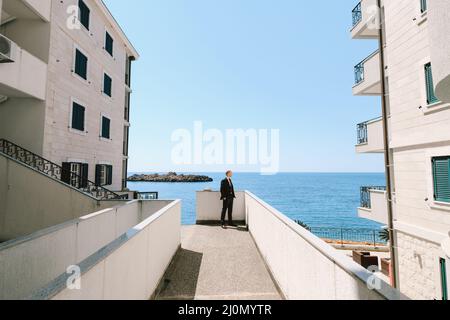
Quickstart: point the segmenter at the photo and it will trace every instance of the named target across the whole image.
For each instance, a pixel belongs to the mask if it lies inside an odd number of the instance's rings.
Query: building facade
[[[2,0],[1,7],[0,37],[12,47],[10,59],[0,64],[0,137],[8,140],[45,158],[82,177],[114,191],[126,190],[131,84],[131,63],[139,57],[135,49],[101,0],[69,0],[64,2],[53,0]]]
[[[358,125],[358,139],[356,148],[359,153],[387,153],[386,164],[389,171],[390,195],[383,186],[362,187],[362,202],[358,215],[389,225],[389,206],[391,206],[394,234],[393,242],[396,283],[401,292],[414,299],[448,299],[449,292],[450,256],[446,245],[450,239],[450,104],[449,67],[450,3],[445,0],[362,0],[353,11],[353,26],[351,32],[353,39],[372,39],[380,43],[381,48],[355,66],[355,84],[353,88],[354,95],[379,95],[384,101],[385,111],[382,117]],[[387,133],[388,148],[384,142]]]

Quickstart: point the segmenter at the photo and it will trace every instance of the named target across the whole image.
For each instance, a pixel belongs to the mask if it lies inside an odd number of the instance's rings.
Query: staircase
[[[97,185],[93,182],[86,179],[76,174],[63,169],[62,167],[31,152],[5,139],[0,139],[0,154],[3,154],[53,179],[59,180],[68,186],[73,187],[86,194],[100,201],[109,200],[123,200],[127,199],[127,196],[122,196],[107,189]],[[65,182],[70,180],[70,183]]]

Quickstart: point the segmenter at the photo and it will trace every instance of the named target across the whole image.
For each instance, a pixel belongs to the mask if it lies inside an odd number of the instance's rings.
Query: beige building
[[[379,0],[362,0],[353,11],[353,25],[351,34],[354,39],[372,39],[379,42],[380,49],[355,66],[355,84],[352,91],[356,96],[381,95],[383,117],[359,124],[358,131],[357,153],[385,153],[389,187],[369,186],[361,188],[362,201],[359,216],[392,226],[394,235],[393,250],[396,284],[401,292],[414,299],[448,299],[449,292],[450,256],[448,249],[450,225],[450,63],[449,55],[450,49],[450,2],[446,0],[381,0],[381,25],[377,16]]]
[[[101,0],[70,0],[66,1],[46,0],[1,0],[0,5],[1,11],[0,36],[0,139],[5,139],[58,165],[71,174],[61,175],[64,181],[78,187],[87,179],[114,191],[126,190],[126,182],[131,84],[131,62],[139,57],[135,49]],[[74,176],[83,178],[77,180]]]

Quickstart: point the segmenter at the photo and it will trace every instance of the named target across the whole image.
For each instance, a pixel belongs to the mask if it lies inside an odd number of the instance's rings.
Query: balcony
[[[355,84],[353,88],[353,95],[358,96],[366,96],[381,95],[382,88],[381,87],[380,60],[379,50],[378,50],[372,54],[354,67],[355,80]]]
[[[3,9],[5,16],[6,20],[19,19],[40,19],[49,22],[51,13],[51,0],[3,0]],[[4,21],[4,19],[1,20]]]
[[[433,69],[433,78],[435,86],[435,95],[443,102],[450,103],[450,61],[447,54],[450,52],[450,21],[448,18],[448,12],[450,12],[450,2],[447,0],[435,0],[433,1],[429,1],[428,16],[428,21],[430,40],[430,45],[431,61]]]
[[[362,0],[352,11],[352,24],[351,35],[353,39],[377,39],[379,35],[379,30],[377,26],[377,19],[378,9],[376,0]]]
[[[12,98],[34,98],[40,100],[45,100],[46,95],[47,73],[47,64],[28,52],[19,47],[12,42],[12,52],[11,62],[4,63],[0,63],[0,96],[6,96]]]
[[[242,226],[225,230],[217,226],[220,213],[220,197],[218,192],[205,191],[197,194],[197,220],[211,223],[207,225],[181,226],[181,201],[132,201],[124,205],[101,211],[64,224],[41,231],[29,236],[0,245],[0,271],[5,282],[0,289],[0,299],[23,298],[65,300],[82,299],[160,299],[164,300],[183,299],[220,299],[227,300],[250,299],[277,299],[372,300],[401,299],[402,295],[380,279],[379,286],[372,290],[367,287],[374,275],[254,195],[249,192],[239,192],[235,208],[236,220],[242,221]],[[82,287],[77,291],[66,285],[73,273],[68,271],[68,266],[79,266]]]
[[[356,153],[383,153],[384,151],[383,126],[382,119],[381,117],[376,119],[361,123],[357,125],[357,138]]]
[[[367,219],[378,222],[387,226],[388,222],[388,215],[387,198],[386,187],[361,187],[361,205],[358,209],[358,213],[359,217]]]

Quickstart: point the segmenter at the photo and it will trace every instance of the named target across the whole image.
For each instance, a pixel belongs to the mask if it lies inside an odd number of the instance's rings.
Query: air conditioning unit
[[[16,55],[17,49],[17,45],[12,41],[4,36],[0,34],[0,63],[8,63],[15,62]]]

